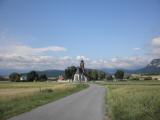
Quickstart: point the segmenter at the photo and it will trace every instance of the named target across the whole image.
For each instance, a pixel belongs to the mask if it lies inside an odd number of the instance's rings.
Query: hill
[[[62,70],[47,70],[43,71],[37,71],[39,75],[44,74],[48,75],[46,76],[49,77],[58,77],[60,75],[64,74],[64,71]]]

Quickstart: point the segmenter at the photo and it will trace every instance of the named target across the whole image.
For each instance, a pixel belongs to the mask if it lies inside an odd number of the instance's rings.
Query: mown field
[[[38,106],[51,102],[66,96],[79,91],[89,86],[85,84],[73,84],[65,83],[47,82],[26,82],[22,83],[18,82],[17,83],[13,82],[1,82],[0,85],[0,120],[4,120],[11,117],[16,115],[30,110]]]
[[[131,82],[133,81],[129,81],[127,82],[113,82],[103,83],[103,85],[105,85],[107,91],[106,96],[107,112],[107,116],[112,120],[160,120],[160,81],[139,81]]]

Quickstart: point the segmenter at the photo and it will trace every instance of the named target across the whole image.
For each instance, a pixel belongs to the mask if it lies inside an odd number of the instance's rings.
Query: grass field
[[[56,100],[71,94],[75,92],[79,91],[87,87],[89,85],[81,84],[74,84],[64,83],[46,82],[34,82],[36,83],[30,82],[22,83],[6,82],[5,82],[0,83],[0,120],[4,120],[8,118],[16,115],[30,110],[36,107]]]
[[[106,102],[108,111],[107,112],[107,116],[112,120],[160,120],[160,82],[158,81],[139,81],[131,82],[133,81],[130,81],[126,82],[114,82],[102,83],[106,88],[107,89]]]

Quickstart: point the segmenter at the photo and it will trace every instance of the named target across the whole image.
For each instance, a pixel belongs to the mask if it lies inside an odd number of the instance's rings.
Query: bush
[[[152,80],[152,77],[145,77],[144,80]]]
[[[132,79],[131,77],[131,80],[135,80],[136,81],[141,80],[137,77],[133,77]]]

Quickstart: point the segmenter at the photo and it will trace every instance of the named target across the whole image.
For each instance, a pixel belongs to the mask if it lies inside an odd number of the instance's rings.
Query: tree
[[[39,80],[42,81],[47,81],[48,78],[47,78],[46,74],[43,74],[39,76]]]
[[[101,71],[99,71],[98,74],[98,79],[102,80],[105,79],[106,75],[107,74]]]
[[[92,80],[93,79],[92,76],[92,70],[87,70],[87,76],[88,80]]]
[[[97,70],[92,70],[91,75],[93,80],[98,80],[98,74]]]
[[[39,77],[37,72],[36,71],[32,71],[28,73],[27,76],[27,80],[30,81],[35,81],[33,80],[37,81]]]
[[[124,75],[124,71],[122,70],[117,70],[115,74],[115,78],[118,79],[123,79]]]
[[[113,80],[113,78],[111,74],[107,74],[106,79],[110,81],[111,80]]]
[[[9,77],[12,82],[16,82],[20,81],[20,74],[16,73],[13,73],[9,75]]]
[[[65,78],[68,79],[73,79],[74,75],[76,72],[77,68],[74,66],[70,66],[72,67],[67,67],[69,68],[65,69]]]

